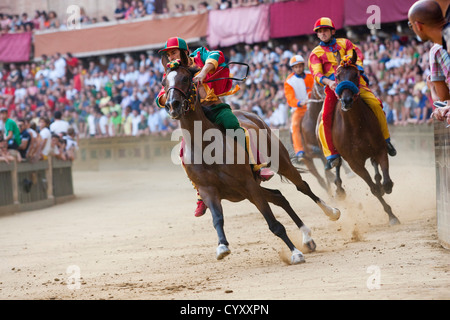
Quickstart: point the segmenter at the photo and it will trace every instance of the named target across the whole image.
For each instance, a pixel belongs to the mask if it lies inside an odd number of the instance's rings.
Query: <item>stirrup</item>
[[[296,158],[299,163],[303,161],[305,157],[305,153],[304,151],[300,151],[296,153]]]
[[[258,172],[259,175],[261,179],[261,181],[267,181],[271,179],[274,175],[274,172],[270,169],[266,167],[265,168],[261,168]]]
[[[326,164],[325,166],[325,170],[330,170],[335,167],[339,165],[341,165],[341,157],[339,156],[337,157],[332,159],[328,159]]]

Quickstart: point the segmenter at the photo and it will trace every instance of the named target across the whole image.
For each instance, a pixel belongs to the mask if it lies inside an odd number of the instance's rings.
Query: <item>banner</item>
[[[52,55],[58,52],[63,53],[70,52],[78,57],[82,57],[123,52],[162,48],[168,38],[176,36],[183,38],[188,42],[193,41],[197,41],[202,37],[207,36],[208,14],[189,15],[178,17],[146,20],[118,22],[103,24],[103,26],[83,27],[81,29],[53,32],[39,32],[35,34],[35,57],[40,57],[44,54],[48,55]]]
[[[211,48],[224,47],[233,45],[239,43],[245,43],[249,44],[268,41],[270,37],[269,20],[269,12],[270,5],[264,4],[259,6],[245,7],[223,10],[213,10],[209,12],[208,43]]]
[[[270,38],[278,38],[314,34],[313,28],[314,24],[319,18],[324,17],[331,18],[337,29],[341,29],[344,21],[344,0],[335,0],[331,1],[327,0],[306,0],[302,1],[296,1],[273,3],[270,8]]]
[[[5,34],[0,37],[0,62],[4,63],[8,63],[21,62],[29,61],[30,55],[32,36],[31,32],[23,32],[25,33]]]

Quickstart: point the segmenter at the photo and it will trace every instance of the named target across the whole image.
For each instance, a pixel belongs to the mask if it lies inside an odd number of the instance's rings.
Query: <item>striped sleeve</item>
[[[221,65],[225,63],[225,58],[222,52],[220,51],[210,51],[203,47],[201,47],[197,49],[190,55],[194,57],[199,55],[201,59],[204,64],[210,63],[214,65],[215,69],[211,72],[215,72],[215,71],[219,65]]]
[[[320,59],[317,55],[316,52],[313,51],[310,56],[308,62],[310,71],[313,76],[315,81],[320,84],[323,85],[322,81],[324,76],[324,73],[321,60]]]

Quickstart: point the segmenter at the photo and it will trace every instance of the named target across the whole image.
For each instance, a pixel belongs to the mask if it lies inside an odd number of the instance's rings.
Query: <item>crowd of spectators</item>
[[[99,18],[89,16],[83,7],[80,7],[80,16],[79,20],[80,26],[94,24],[100,22],[107,22],[117,20],[129,20],[151,16],[155,17],[158,16],[162,18],[170,16],[205,13],[209,10],[223,10],[233,8],[257,5],[263,3],[278,2],[287,0],[218,0],[200,1],[196,6],[192,5],[186,5],[181,2],[175,4],[171,11],[166,0],[117,0],[114,12],[110,17],[106,16]],[[0,13],[0,34],[11,33],[29,32],[35,30],[41,30],[56,29],[63,30],[67,29],[67,19],[59,17],[55,11],[36,10],[31,16],[29,13],[16,14]]]
[[[51,57],[43,56],[40,60],[18,65],[14,64],[4,65],[0,72],[0,107],[7,110],[8,118],[20,125],[20,130],[29,132],[33,140],[37,135],[40,143],[34,153],[21,152],[22,159],[43,159],[51,153],[67,159],[74,159],[74,151],[67,152],[77,144],[67,143],[68,139],[75,142],[79,139],[118,136],[167,135],[178,127],[178,123],[170,119],[164,109],[159,109],[154,102],[159,90],[164,70],[158,54],[154,51],[97,58],[78,59],[69,53],[62,55],[58,53]],[[428,63],[430,43],[419,43],[413,38],[394,36],[385,39],[370,36],[357,42],[365,57],[364,62],[365,72],[370,81],[370,87],[383,102],[388,121],[391,125],[406,125],[429,123],[432,105],[426,81],[429,72]],[[290,109],[286,102],[283,87],[284,81],[291,71],[287,63],[292,55],[299,54],[307,60],[315,44],[301,38],[288,45],[278,44],[272,47],[257,44],[223,49],[226,57],[231,61],[248,63],[250,70],[246,81],[239,83],[241,89],[233,96],[225,97],[225,101],[233,107],[256,113],[273,128],[288,128],[290,124]],[[233,76],[239,78],[245,76],[245,67],[238,65],[229,65]],[[53,131],[51,125],[61,120],[68,124],[65,130]],[[0,122],[0,129],[5,133],[4,123]],[[53,147],[47,147],[49,141],[53,143]]]

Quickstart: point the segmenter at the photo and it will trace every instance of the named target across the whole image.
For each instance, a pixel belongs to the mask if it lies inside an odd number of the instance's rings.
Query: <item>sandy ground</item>
[[[271,233],[259,212],[248,201],[239,203],[224,202],[225,226],[232,254],[221,261],[215,260],[216,236],[209,211],[201,218],[194,218],[195,194],[181,167],[171,165],[155,165],[154,169],[143,171],[74,172],[75,200],[48,209],[22,213],[0,218],[0,299],[183,299],[239,300],[244,299],[283,300],[306,299],[450,299],[450,252],[439,246],[436,228],[435,171],[433,167],[402,166],[398,160],[391,163],[391,174],[395,184],[393,193],[385,197],[402,223],[390,228],[386,214],[360,178],[344,179],[344,185],[348,195],[346,200],[339,201],[326,194],[309,173],[302,175],[317,195],[343,212],[338,222],[331,222],[310,199],[295,190],[293,185],[280,182],[278,176],[266,183],[268,187],[280,189],[303,220],[311,229],[318,249],[313,253],[305,252],[306,263],[293,266],[287,264],[290,254],[283,242]],[[280,208],[274,207],[274,213],[285,226],[294,242],[302,249],[300,231]]]

